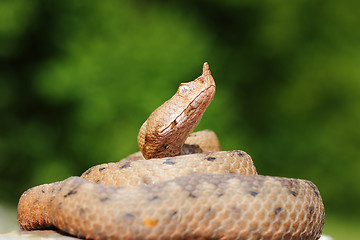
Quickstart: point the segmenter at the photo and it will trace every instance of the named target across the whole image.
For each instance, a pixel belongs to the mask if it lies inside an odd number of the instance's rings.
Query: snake
[[[325,211],[320,193],[315,184],[308,180],[280,177],[259,175],[250,156],[242,150],[222,151],[215,133],[209,130],[192,133],[215,95],[215,84],[208,63],[204,63],[202,75],[190,82],[181,84],[175,94],[152,113],[140,128],[137,141],[141,152],[133,154],[118,162],[101,164],[90,168],[79,177],[70,177],[62,181],[36,186],[25,191],[19,199],[17,217],[20,228],[26,230],[54,229],[80,238],[125,240],[130,239],[211,239],[268,240],[293,239],[311,240],[320,238],[325,220]]]

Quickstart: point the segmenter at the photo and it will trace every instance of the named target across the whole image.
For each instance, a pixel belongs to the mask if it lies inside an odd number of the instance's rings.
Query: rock
[[[51,230],[42,230],[30,231],[16,230],[18,231],[13,231],[9,233],[5,234],[0,234],[0,240],[24,240],[29,239],[34,240],[38,239],[39,240],[53,240],[51,239],[58,240],[78,240],[78,238],[75,238],[70,236],[66,236]]]
[[[329,236],[324,235],[323,234],[319,240],[335,240]]]

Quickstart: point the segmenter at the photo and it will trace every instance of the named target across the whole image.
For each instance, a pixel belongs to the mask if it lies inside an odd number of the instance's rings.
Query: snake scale
[[[215,134],[209,130],[190,134],[199,122],[205,110],[215,95],[215,84],[208,65],[204,63],[202,75],[193,81],[181,84],[176,94],[153,112],[141,127],[138,137],[138,142],[141,153],[133,154],[119,162],[95,166],[83,173],[81,177],[71,177],[63,181],[36,186],[23,193],[18,204],[18,222],[21,228],[26,230],[55,228],[72,235],[89,239],[248,239],[254,240],[277,239],[318,239],[322,233],[325,217],[324,208],[319,191],[313,183],[307,180],[275,177],[258,175],[250,156],[242,151],[221,151]]]

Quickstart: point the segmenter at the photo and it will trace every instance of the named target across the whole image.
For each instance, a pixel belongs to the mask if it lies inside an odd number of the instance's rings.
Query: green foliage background
[[[359,173],[360,167],[360,32],[359,2],[353,1],[267,0],[263,1],[207,0],[185,1],[72,1],[68,0],[54,1],[2,0],[0,6],[0,105],[0,201],[16,204],[21,193],[31,186],[63,179],[73,175],[79,175],[92,165],[118,160],[137,150],[136,136],[142,123],[153,110],[173,95],[180,82],[189,82],[201,74],[203,61],[208,61],[217,85],[217,92],[198,129],[210,128],[217,133],[224,150],[241,149],[251,154],[260,174],[305,178],[314,182],[321,191],[327,214],[355,216],[359,215],[360,189]]]

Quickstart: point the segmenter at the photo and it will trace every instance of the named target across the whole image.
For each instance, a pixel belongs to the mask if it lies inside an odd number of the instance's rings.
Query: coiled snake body
[[[135,154],[117,163],[102,164],[91,168],[80,177],[71,177],[63,181],[34,187],[23,193],[18,203],[18,222],[21,228],[27,230],[56,228],[75,236],[94,239],[259,239],[318,239],[321,234],[325,217],[323,203],[319,192],[315,185],[307,180],[283,178],[258,175],[249,155],[242,151],[221,151],[214,132],[205,131],[188,135],[197,125],[215,93],[215,84],[206,62],[203,68],[203,74],[192,82],[181,84],[176,94],[152,113],[140,129],[138,141],[142,154]],[[211,141],[203,141],[208,135]]]

